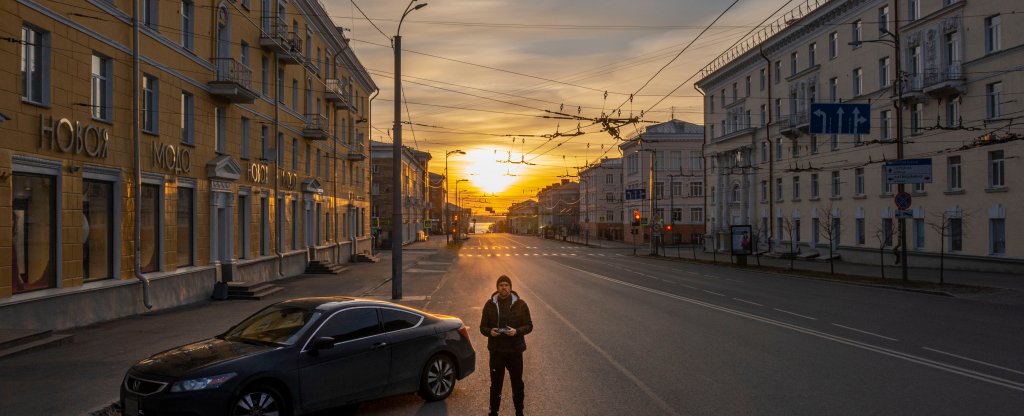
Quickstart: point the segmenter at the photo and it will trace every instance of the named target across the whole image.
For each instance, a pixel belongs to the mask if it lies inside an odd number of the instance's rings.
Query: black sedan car
[[[459,318],[432,314],[388,302],[340,297],[321,297],[289,300],[272,305],[256,313],[221,335],[158,353],[137,363],[128,370],[121,387],[120,399],[123,415],[296,415],[392,395],[415,392],[428,401],[443,400],[451,394],[457,382],[475,370],[475,352],[471,345],[467,328]]]

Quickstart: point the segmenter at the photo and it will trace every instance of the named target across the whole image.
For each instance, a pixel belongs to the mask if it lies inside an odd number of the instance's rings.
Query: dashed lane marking
[[[865,334],[892,341],[898,341],[897,339],[870,332],[834,323],[832,325],[849,330]]]
[[[780,309],[776,308],[772,308],[776,311],[796,316],[811,320],[817,320],[817,318],[812,317]]]

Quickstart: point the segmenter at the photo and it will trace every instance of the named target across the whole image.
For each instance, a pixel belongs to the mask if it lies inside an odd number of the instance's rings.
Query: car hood
[[[277,349],[278,347],[229,341],[216,338],[212,338],[163,351],[139,362],[132,369],[142,373],[174,377],[179,377],[210,366],[255,355]]]

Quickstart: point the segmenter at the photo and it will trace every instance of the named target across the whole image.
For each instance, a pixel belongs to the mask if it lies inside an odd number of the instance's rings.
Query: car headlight
[[[230,373],[214,376],[193,379],[175,382],[172,386],[170,392],[176,392],[197,391],[201,390],[218,388],[223,384],[237,375],[237,373]]]

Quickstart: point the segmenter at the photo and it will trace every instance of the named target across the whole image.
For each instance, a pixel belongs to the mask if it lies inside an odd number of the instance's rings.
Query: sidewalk
[[[127,369],[136,362],[156,352],[216,335],[263,307],[285,299],[313,296],[355,296],[391,300],[391,251],[381,251],[381,262],[347,264],[348,269],[338,275],[303,275],[275,281],[283,290],[262,300],[206,301],[165,311],[143,314],[61,332],[74,334],[73,343],[0,359],[0,407],[5,415],[79,415],[108,408],[118,399],[119,386]],[[418,242],[406,245],[403,251],[403,300],[397,302],[415,307],[422,307],[438,284],[455,255],[444,248],[444,239],[437,241]]]

